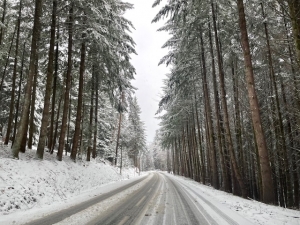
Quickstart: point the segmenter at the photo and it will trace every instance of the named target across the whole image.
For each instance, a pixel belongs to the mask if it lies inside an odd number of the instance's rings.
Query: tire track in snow
[[[112,191],[93,198],[77,205],[71,207],[52,214],[46,216],[46,217],[29,222],[24,225],[51,225],[59,222],[87,208],[107,199],[131,187],[141,182],[146,179],[147,175],[135,181],[118,188]]]

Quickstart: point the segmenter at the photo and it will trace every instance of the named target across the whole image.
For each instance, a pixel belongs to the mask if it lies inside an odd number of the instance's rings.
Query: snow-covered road
[[[96,197],[90,200],[48,216],[39,220],[33,221],[27,224],[82,224],[95,225],[93,224],[110,225],[132,224],[155,225],[162,224],[167,225],[176,224],[181,225],[185,224],[194,225],[194,224],[213,225],[221,224],[223,225],[254,224],[240,215],[236,212],[227,208],[221,204],[212,201],[206,196],[198,190],[182,180],[178,179],[172,175],[168,175],[164,173],[152,172],[144,179],[140,179],[125,185],[105,194]]]
[[[100,159],[94,159],[90,162],[83,161],[73,162],[66,156],[62,162],[58,162],[54,157],[46,152],[44,161],[34,160],[35,150],[28,150],[25,154],[21,154],[19,160],[10,159],[10,147],[1,147],[0,141],[0,225],[24,225],[35,221],[39,224],[50,224],[73,225],[97,224],[99,220],[111,223],[104,218],[111,217],[121,224],[153,224],[157,225],[166,224],[198,224],[200,220],[202,224],[231,224],[280,225],[300,225],[300,211],[269,205],[250,199],[244,199],[199,183],[188,178],[177,176],[163,172],[144,172],[139,177],[135,168],[124,168],[121,175],[119,169]],[[50,221],[44,222],[47,217]]]

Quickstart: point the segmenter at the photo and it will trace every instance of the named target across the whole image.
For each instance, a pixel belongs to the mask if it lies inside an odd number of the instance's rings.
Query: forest
[[[156,169],[166,170],[238,196],[290,208],[299,208],[300,154],[300,0],[269,0],[265,1],[251,0],[220,1],[210,0],[155,0],[152,7],[161,7],[152,22],[166,21],[160,32],[168,32],[170,36],[163,47],[170,51],[158,63],[170,66],[170,72],[164,82],[163,92],[159,104],[157,114],[161,122],[153,144],[147,150],[144,124],[140,118],[141,111],[135,96],[135,88],[131,83],[136,72],[130,61],[130,54],[136,54],[134,41],[129,34],[134,25],[123,15],[134,6],[121,0],[94,1],[69,0],[65,1],[49,0],[0,0],[0,135],[5,145],[12,145],[11,156],[17,160],[20,154],[36,146],[36,159],[42,160],[46,150],[62,162],[64,153],[74,161],[102,157],[119,166],[124,155],[138,168],[141,157],[146,162],[152,160],[148,151],[153,151],[154,165]]]
[[[163,47],[168,49],[168,54],[161,59],[160,63],[172,67],[164,82],[164,88],[157,112],[161,120],[161,127],[157,133],[157,146],[167,151],[168,163],[158,162],[157,167],[165,167],[174,173],[194,179],[194,180],[242,197],[291,208],[299,208],[300,156],[300,79],[299,75],[300,57],[300,0],[269,0],[265,1],[249,0],[223,1],[205,0],[171,0],[166,3],[160,0],[156,0],[152,5],[161,9],[152,22],[167,19],[167,23],[159,30],[170,33],[170,38]]]
[[[134,93],[136,88],[131,85],[131,80],[134,79],[135,69],[130,62],[130,54],[135,54],[135,44],[129,33],[133,27],[132,23],[124,17],[125,11],[131,9],[133,5],[119,0],[99,1],[86,1],[74,0],[70,1],[44,0],[2,0],[0,8],[1,17],[0,26],[0,124],[0,134],[5,145],[12,144],[12,157],[18,159],[20,154],[36,145],[36,159],[42,159],[45,151],[56,154],[56,158],[61,162],[64,153],[69,154],[72,160],[83,159],[88,161],[98,156],[109,160],[116,166],[123,150],[127,153],[122,155],[131,161],[133,165],[138,166],[138,158],[146,149],[144,125],[140,118],[141,111]]]

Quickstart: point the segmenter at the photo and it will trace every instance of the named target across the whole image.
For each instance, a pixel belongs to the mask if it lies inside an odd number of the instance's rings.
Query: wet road
[[[28,224],[62,224],[69,224],[108,225],[199,225],[215,225],[220,224],[235,225],[239,224],[223,212],[217,207],[208,201],[197,192],[183,182],[181,182],[173,177],[160,173],[154,172],[143,178],[126,185],[111,192],[104,194],[85,202],[46,217]],[[104,210],[102,205],[109,205]],[[86,216],[88,211],[90,216]]]

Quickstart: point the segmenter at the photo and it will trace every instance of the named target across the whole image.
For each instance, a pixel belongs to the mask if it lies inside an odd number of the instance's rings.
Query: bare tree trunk
[[[228,110],[226,98],[225,83],[224,72],[222,66],[222,60],[220,52],[220,47],[218,37],[214,7],[212,0],[211,0],[211,4],[213,21],[213,26],[215,35],[215,39],[217,51],[219,72],[219,77],[221,96],[221,101],[223,109],[224,116],[225,132],[226,138],[228,145],[228,149],[233,169],[238,182],[242,192],[242,195],[244,198],[247,197],[247,189],[245,185],[244,181],[241,175],[239,167],[238,167],[234,151],[229,122],[229,119]]]
[[[59,25],[58,23],[57,29],[57,33],[56,37],[57,43],[56,41],[55,58],[55,65],[53,83],[53,88],[52,99],[51,114],[51,118],[48,142],[48,149],[50,149],[50,152],[53,148],[53,134],[54,124],[55,108],[56,96],[56,92],[57,88],[56,88],[58,73],[58,67],[59,49],[58,41],[59,39]]]
[[[204,185],[205,183],[206,174],[205,161],[203,151],[203,145],[201,135],[200,123],[199,119],[199,115],[197,107],[197,103],[195,108],[196,114],[197,127],[198,135],[199,145],[200,151],[199,149],[200,153],[201,169],[202,173],[201,180]]]
[[[260,170],[262,181],[263,202],[268,203],[274,203],[275,201],[274,189],[270,164],[265,138],[263,133],[259,107],[258,101],[255,88],[255,84],[251,57],[246,22],[244,8],[243,0],[237,0],[237,4],[239,16],[239,21],[241,36],[241,42],[244,55],[245,69],[247,86],[249,99],[252,118],[253,125],[255,133],[256,141],[257,145],[260,164]]]
[[[287,113],[286,117],[287,121],[287,126],[289,142],[289,147],[290,151],[289,152],[289,156],[291,159],[291,164],[292,162],[291,170],[292,168],[291,174],[293,177],[293,193],[292,206],[298,208],[299,208],[299,178],[297,172],[297,163],[296,154],[294,151],[294,141],[292,125],[292,121],[291,116]],[[282,78],[280,79],[281,85],[281,90],[283,98],[284,107],[283,111],[287,112],[289,111],[288,108],[287,100],[286,95],[285,86],[283,82]]]
[[[36,158],[43,159],[45,144],[46,146],[47,129],[49,121],[49,117],[50,101],[52,91],[53,69],[54,52],[55,42],[55,36],[56,18],[57,4],[57,0],[53,0],[52,18],[51,29],[50,41],[49,52],[48,64],[47,73],[46,87],[44,101],[44,106],[40,130],[40,134],[36,154]]]
[[[95,77],[94,73],[92,73],[91,96],[91,103],[90,110],[89,127],[89,138],[88,142],[87,157],[87,161],[90,161],[90,156],[92,151],[93,145],[92,139],[93,129],[93,115],[94,99],[94,75]]]
[[[192,180],[193,178],[193,163],[192,152],[192,148],[190,140],[189,127],[189,119],[187,119],[186,126],[186,136],[187,150],[187,154],[189,165],[188,163],[189,167],[189,176]]]
[[[25,92],[23,107],[22,114],[17,135],[12,150],[12,156],[15,158],[19,158],[19,152],[21,147],[22,139],[25,133],[26,133],[27,127],[26,121],[29,110],[31,98],[31,93],[33,81],[33,79],[35,75],[35,68],[36,68],[35,64],[37,60],[38,54],[38,41],[40,36],[41,28],[40,19],[42,12],[42,0],[36,0],[35,3],[35,11],[34,20],[33,31],[31,47],[30,63],[29,68],[29,72],[27,80],[27,84]]]
[[[122,112],[119,112],[119,118],[118,129],[117,140],[116,144],[115,159],[115,165],[117,165],[117,161],[118,153],[119,143],[121,128],[122,116]]]
[[[4,81],[6,74],[6,73],[8,66],[11,53],[12,47],[14,42],[14,38],[17,31],[17,26],[16,24],[14,31],[11,41],[10,47],[9,50],[6,61],[4,68],[4,69],[1,80],[0,85],[0,91],[1,93],[2,89]]]
[[[292,24],[294,40],[295,44],[298,66],[300,66],[300,0],[287,0],[289,8],[290,13],[290,17]]]
[[[232,62],[232,78],[234,99],[235,119],[235,126],[236,142],[238,157],[239,162],[241,162],[240,165],[241,174],[244,178],[245,173],[244,175],[245,170],[244,169],[246,165],[244,158],[244,150],[242,146],[242,141],[241,124],[239,100],[239,93],[240,95],[239,88],[239,84],[237,75],[235,71],[235,64],[236,63]]]
[[[264,26],[266,38],[268,55],[269,68],[271,77],[271,82],[274,88],[275,94],[275,100],[276,112],[279,125],[279,134],[280,134],[276,139],[282,140],[281,141],[281,148],[283,157],[282,158],[284,169],[285,178],[286,186],[286,191],[285,195],[287,200],[287,207],[291,207],[293,204],[293,193],[290,175],[289,164],[289,160],[287,152],[285,137],[284,129],[282,120],[283,120],[281,112],[280,104],[279,99],[278,88],[276,83],[276,79],[273,65],[273,61],[271,53],[270,41],[268,29],[267,24],[267,22],[264,22]],[[261,3],[263,18],[265,18],[265,14],[263,6],[263,3]]]
[[[215,189],[219,189],[219,184],[218,171],[217,164],[216,151],[214,141],[213,127],[212,118],[212,113],[211,109],[209,91],[207,78],[206,63],[205,56],[205,52],[202,34],[202,30],[201,28],[199,32],[200,36],[201,54],[201,58],[203,70],[203,80],[202,78],[205,103],[206,118],[208,126],[209,144],[210,153],[211,157],[212,173],[212,182],[213,186]],[[200,48],[199,44],[198,42],[198,47],[200,51]]]
[[[37,60],[35,66],[35,74],[33,84],[32,97],[30,111],[30,126],[29,130],[28,147],[30,149],[32,149],[33,139],[35,127],[35,123],[34,122],[35,117],[34,115],[35,111],[36,93],[37,82],[38,72],[38,59],[35,60]]]
[[[95,75],[95,79],[96,81],[94,85],[95,89],[95,110],[94,121],[95,119],[94,124],[94,136],[93,143],[92,158],[96,158],[97,139],[98,120],[98,94],[99,96],[98,92],[99,84],[98,75]]]
[[[67,156],[67,153],[70,152],[71,152],[71,146],[72,146],[70,142],[71,142],[72,139],[70,139],[70,133],[71,119],[72,113],[71,115],[72,109],[72,96],[70,92],[69,94],[69,98],[68,115],[67,132],[66,137],[67,141],[65,147],[65,156]],[[72,89],[72,79],[71,77],[71,82],[70,89]]]
[[[69,104],[69,96],[71,84],[71,80],[72,62],[72,56],[73,36],[73,27],[74,17],[73,13],[74,7],[74,3],[72,0],[70,7],[69,13],[68,30],[69,34],[68,45],[68,62],[66,78],[66,87],[64,97],[64,102],[63,115],[60,134],[59,141],[59,145],[57,155],[57,159],[62,162],[62,156],[65,142],[65,138],[67,125],[67,121]]]
[[[59,115],[60,115],[61,104],[63,96],[61,95],[59,99],[58,107],[57,112],[55,127],[54,132],[52,145],[50,150],[50,154],[53,154],[54,149],[56,142],[56,141],[58,130]]]
[[[12,127],[13,115],[15,104],[15,88],[17,73],[18,56],[19,50],[20,29],[21,18],[22,6],[22,0],[20,0],[19,13],[18,19],[17,22],[17,35],[16,40],[15,55],[13,72],[12,81],[11,97],[10,108],[9,118],[8,123],[5,141],[4,144],[7,145],[9,141]]]
[[[86,36],[84,32],[82,35],[83,42],[81,46],[81,59],[80,63],[79,82],[78,100],[77,107],[77,113],[76,117],[75,130],[73,140],[72,148],[70,158],[74,161],[76,161],[77,150],[78,146],[78,142],[80,134],[80,130],[82,130],[81,125],[82,116],[83,100],[83,89],[84,81],[85,65],[86,49],[85,36]],[[84,22],[83,25],[85,24]]]
[[[7,0],[4,0],[3,3],[3,15],[2,13],[1,23],[4,24],[4,21],[6,16],[6,12],[7,6],[6,8],[7,4]],[[3,41],[4,32],[4,28],[2,27],[1,26],[0,33],[0,46],[2,45]]]
[[[18,87],[18,96],[16,106],[15,120],[14,124],[14,128],[12,142],[12,147],[15,139],[17,128],[17,123],[19,112],[20,98],[21,92],[21,88],[23,77],[24,62],[25,58],[25,41],[23,47],[22,61],[21,66],[20,77]]]
[[[211,29],[210,22],[209,24],[209,30],[208,28],[209,33],[210,53],[212,61],[211,63],[212,65],[212,71],[213,85],[215,113],[216,122],[217,136],[217,141],[218,147],[220,154],[221,169],[223,180],[223,189],[228,192],[232,191],[231,190],[230,187],[230,183],[228,177],[227,168],[225,164],[225,156],[224,151],[225,145],[224,147],[222,146],[221,127],[220,119],[221,117],[219,101],[219,95],[217,85],[216,75],[215,66],[214,54],[212,40]]]

